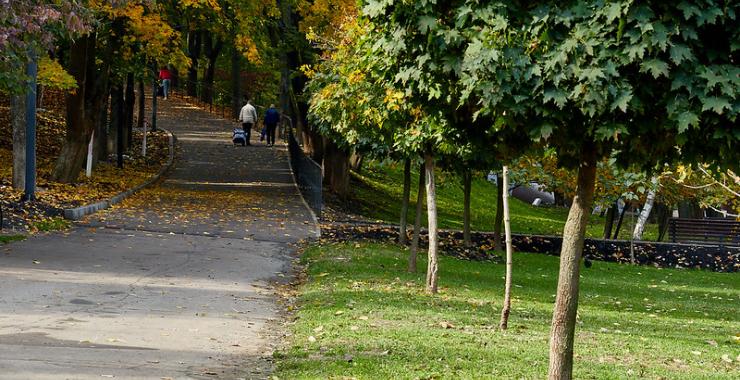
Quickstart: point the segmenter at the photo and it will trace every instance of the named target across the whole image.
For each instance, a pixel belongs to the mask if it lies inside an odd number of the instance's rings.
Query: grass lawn
[[[0,244],[5,244],[17,241],[25,240],[25,236],[21,235],[0,235]]]
[[[381,165],[371,161],[364,166],[361,175],[354,175],[353,204],[357,205],[355,212],[372,219],[394,223],[398,223],[403,185],[403,166],[399,164],[391,164]],[[510,206],[512,231],[516,233],[558,235],[562,234],[568,211],[566,208],[544,207],[535,207],[511,197]],[[438,203],[439,223],[441,228],[462,229],[463,203],[463,193],[460,179],[453,175],[438,170],[436,174]],[[497,190],[495,185],[482,178],[473,178],[471,197],[471,225],[473,230],[493,231],[497,201]],[[599,238],[603,235],[604,217],[592,214],[586,236]],[[412,172],[412,192],[409,219],[413,224],[418,178],[418,173]],[[632,218],[625,216],[620,233],[620,239],[629,239],[634,225]],[[644,240],[657,240],[657,225],[649,223],[644,234]]]
[[[425,263],[421,262],[419,274],[406,274],[406,251],[399,247],[372,243],[343,243],[310,247],[302,258],[308,266],[308,281],[299,288],[297,319],[290,326],[292,334],[284,350],[276,352],[277,364],[276,376],[281,379],[449,379],[453,378],[472,379],[541,379],[546,377],[548,362],[548,338],[558,267],[556,257],[534,254],[515,254],[513,308],[508,332],[497,330],[502,300],[504,265],[465,261],[441,257],[440,276],[441,294],[430,297],[423,292]],[[689,270],[669,270],[596,262],[593,267],[582,272],[580,303],[576,342],[575,377],[582,379],[648,378],[655,379],[731,379],[740,374],[740,275]]]

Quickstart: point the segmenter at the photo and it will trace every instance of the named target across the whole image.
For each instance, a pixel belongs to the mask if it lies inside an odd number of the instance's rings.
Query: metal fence
[[[321,216],[322,205],[323,201],[322,196],[322,170],[320,165],[307,156],[305,154],[294,136],[292,128],[288,128],[288,142],[291,164],[296,182],[301,192],[309,205],[317,215],[317,218]]]

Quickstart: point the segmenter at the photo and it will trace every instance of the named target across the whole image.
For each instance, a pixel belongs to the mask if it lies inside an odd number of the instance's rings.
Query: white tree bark
[[[637,221],[632,235],[634,240],[642,240],[642,238],[647,220],[651,212],[654,202],[657,190],[658,181],[657,177],[653,177],[651,181],[653,185],[653,188],[649,190],[646,201]]]
[[[13,168],[12,185],[15,190],[23,190],[25,186],[26,150],[26,122],[25,117],[26,107],[25,94],[11,96],[11,120],[13,131]]]
[[[503,166],[502,174],[503,180],[503,188],[504,190],[502,194],[503,204],[503,218],[505,233],[506,257],[506,266],[505,289],[504,302],[501,315],[500,323],[499,327],[503,330],[507,330],[511,304],[512,271],[513,267],[513,250],[511,234],[509,206],[508,197],[509,199],[508,190],[509,186],[508,181],[508,166]]]
[[[428,251],[428,262],[426,282],[426,290],[432,294],[436,294],[438,290],[438,247],[437,224],[436,193],[435,189],[434,166],[434,157],[428,152],[425,156],[426,184],[427,202],[429,244]]]

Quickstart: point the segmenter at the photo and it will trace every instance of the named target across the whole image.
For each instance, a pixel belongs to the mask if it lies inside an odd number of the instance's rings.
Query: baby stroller
[[[246,136],[244,131],[240,129],[234,129],[232,137],[232,142],[233,140],[234,145],[239,145],[246,146],[247,141],[246,140]]]

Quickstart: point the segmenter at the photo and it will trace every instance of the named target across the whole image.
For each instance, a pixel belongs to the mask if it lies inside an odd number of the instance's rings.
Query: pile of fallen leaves
[[[51,181],[51,174],[65,137],[65,122],[63,117],[55,113],[39,113],[37,132],[37,199],[33,202],[21,202],[22,192],[12,189],[12,132],[8,107],[0,107],[0,160],[3,164],[0,168],[0,203],[3,213],[3,228],[34,232],[35,226],[63,216],[63,209],[76,207],[104,200],[144,182],[158,172],[169,157],[169,137],[163,132],[149,132],[147,143],[147,157],[141,156],[142,131],[134,132],[132,145],[125,156],[124,169],[116,168],[116,157],[112,154],[107,161],[99,161],[95,166],[89,179],[83,172],[75,183],[65,184]]]
[[[388,243],[398,243],[399,231],[397,226],[359,222],[355,223],[321,223],[321,242],[372,241]],[[491,241],[475,238],[473,247],[465,247],[463,243],[461,233],[453,231],[440,231],[438,235],[440,253],[461,259],[467,260],[501,262],[502,258],[495,254]],[[422,230],[420,234],[420,248],[425,250],[428,246],[428,231]],[[409,235],[413,230],[413,226],[410,226]]]

